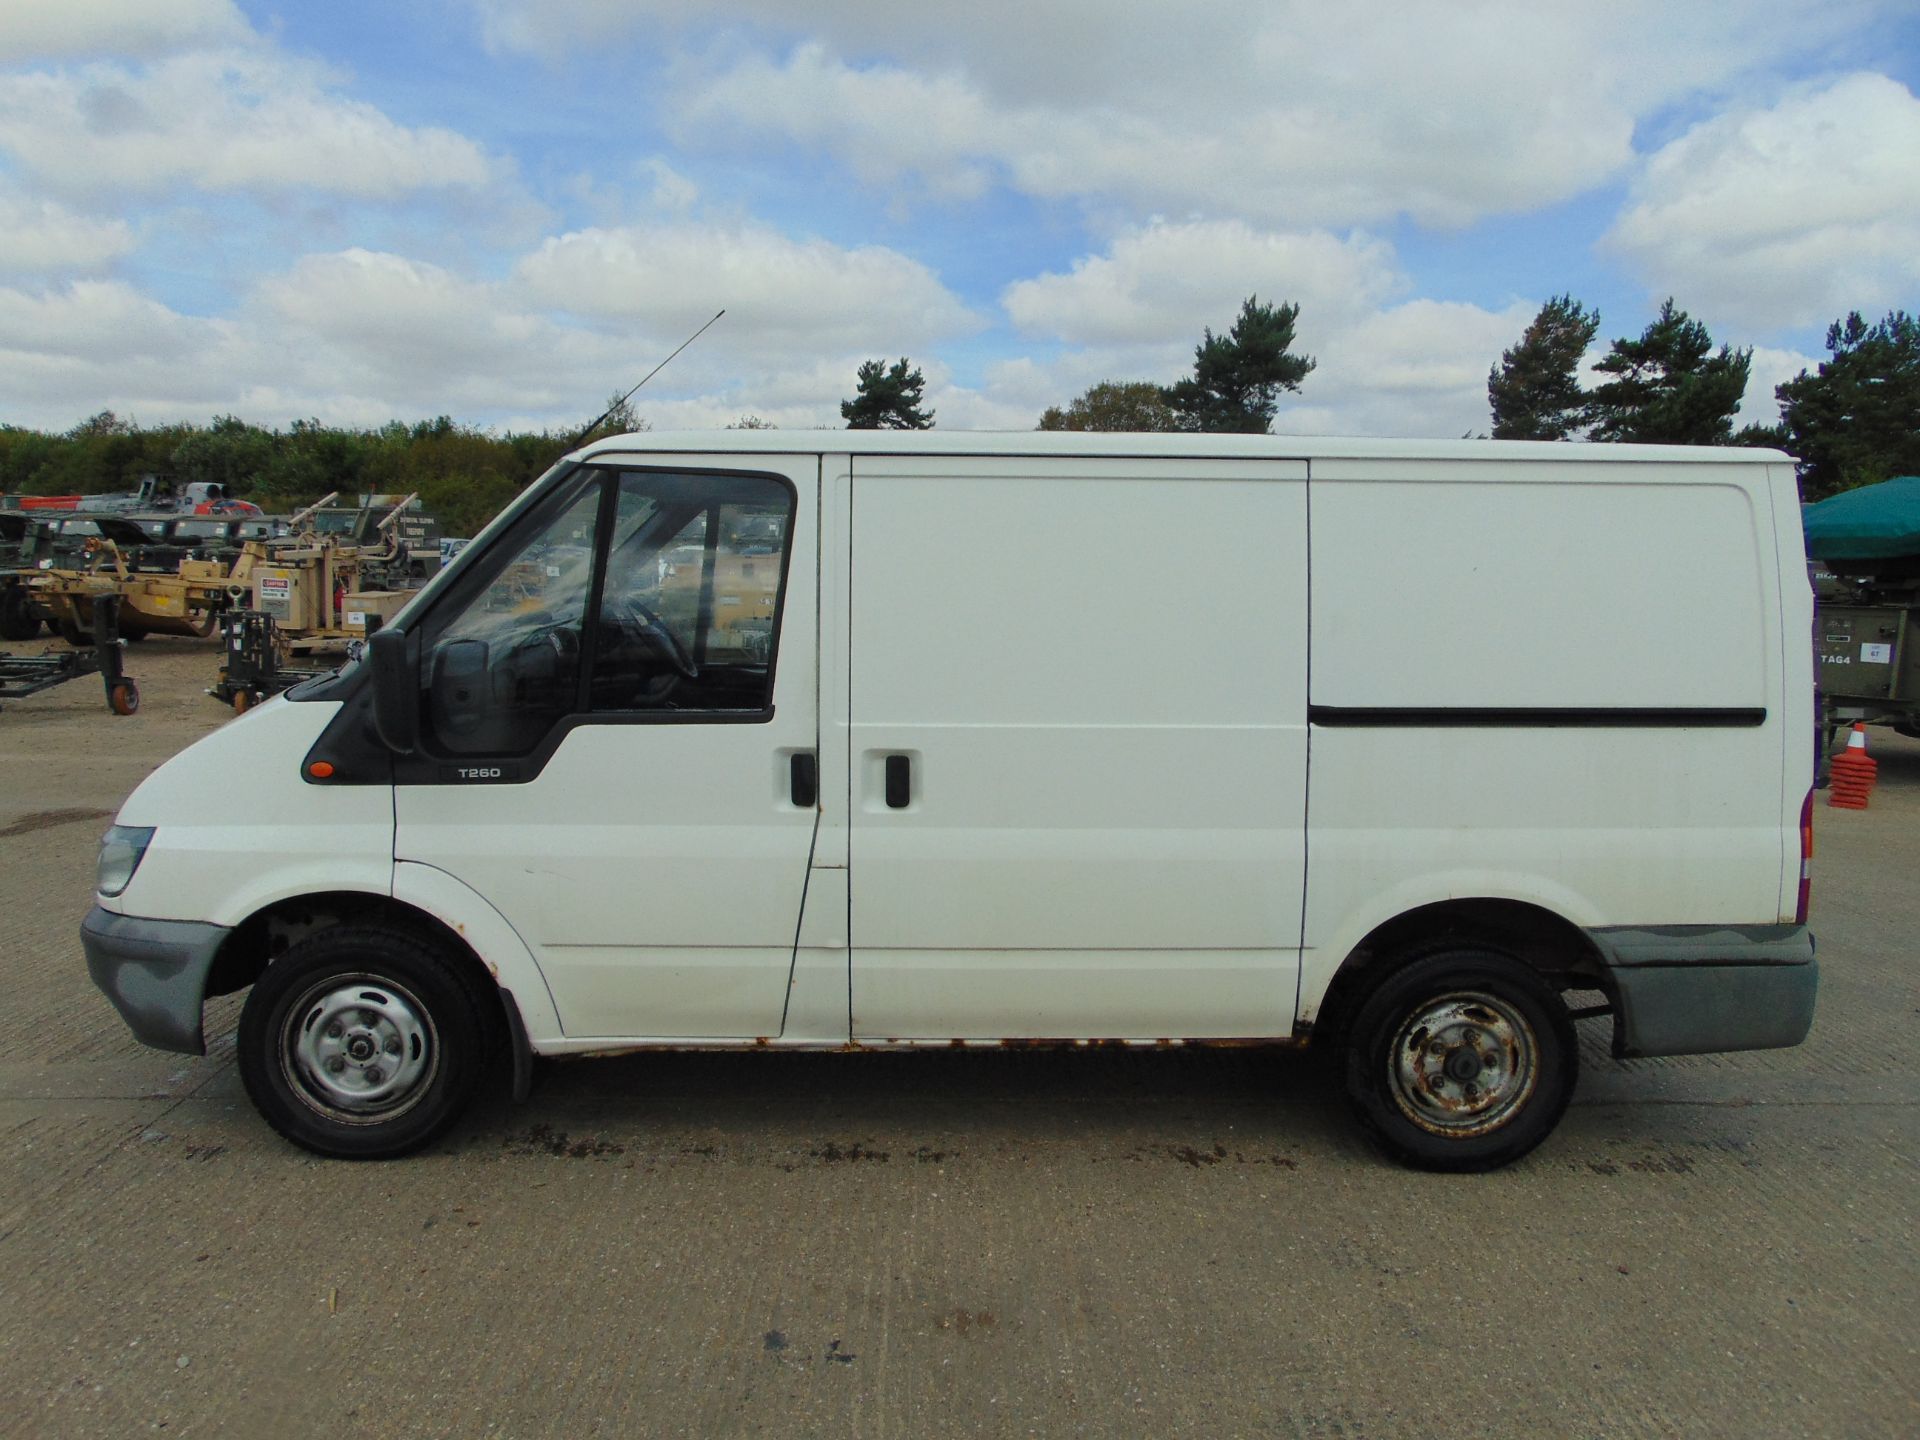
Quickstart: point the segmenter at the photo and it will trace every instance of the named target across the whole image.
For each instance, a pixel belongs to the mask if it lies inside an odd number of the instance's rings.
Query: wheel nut
[[[1499,1062],[1499,1057],[1496,1052],[1488,1051],[1483,1055],[1483,1062],[1486,1067],[1491,1068],[1497,1067]]]
[[[338,1040],[344,1032],[342,1025],[337,1020],[328,1024],[325,1032],[328,1038]]]
[[[1470,1046],[1477,1044],[1479,1039],[1478,1032],[1472,1029],[1468,1029],[1464,1032],[1463,1039],[1464,1043]]]
[[[343,1057],[335,1056],[328,1059],[326,1063],[328,1071],[337,1074],[343,1072],[346,1067],[346,1062]]]
[[[1429,1046],[1428,1053],[1433,1058],[1441,1058],[1446,1054],[1446,1049],[1443,1043],[1436,1041]]]
[[[383,1078],[382,1071],[377,1067],[371,1067],[365,1071],[365,1078],[369,1084],[379,1084]]]
[[[401,1053],[401,1044],[398,1037],[389,1037],[384,1047],[387,1054],[397,1056]]]

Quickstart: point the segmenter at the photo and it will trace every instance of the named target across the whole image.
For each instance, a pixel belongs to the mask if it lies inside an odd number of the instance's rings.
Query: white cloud
[[[134,248],[133,229],[123,220],[83,217],[50,200],[35,200],[0,189],[0,275],[41,275],[94,270]]]
[[[177,362],[191,358],[206,342],[209,322],[198,322],[178,314],[119,281],[77,281],[62,289],[44,293],[0,288],[0,348],[17,355],[37,355],[64,362],[109,362],[121,353],[163,362]]]
[[[1384,310],[1325,336],[1318,353],[1319,366],[1306,382],[1304,399],[1309,409],[1283,405],[1275,425],[1277,431],[1451,438],[1487,432],[1491,424],[1486,391],[1488,371],[1505,347],[1514,344],[1538,308],[1535,303],[1517,303],[1498,313],[1470,304],[1419,299]]]
[[[1685,102],[1729,92],[1756,66],[1817,57],[1888,0],[1839,0],[1811,9],[1792,0],[1751,0],[1740,6],[1674,6],[1666,0],[1617,0],[1599,7],[1542,6],[1535,0],[1485,0],[1453,6],[1401,0],[1355,9],[1306,0],[1237,7],[1197,0],[979,1],[959,24],[947,8],[829,0],[804,7],[765,0],[474,0],[490,44],[555,56],[582,45],[603,49],[640,37],[661,51],[711,41],[707,61],[682,61],[673,94],[685,144],[795,142],[828,152],[870,183],[965,199],[997,180],[1030,194],[1184,213],[1229,213],[1283,226],[1371,224],[1400,215],[1447,226],[1569,198],[1623,172],[1632,162],[1634,125]]]
[[[251,27],[229,0],[74,0],[18,0],[0,8],[0,63],[62,59],[111,53],[122,56],[154,54],[198,44],[232,43],[252,36]]]
[[[1780,419],[1779,406],[1775,394],[1776,387],[1806,371],[1816,370],[1823,357],[1813,357],[1794,350],[1756,346],[1752,349],[1749,382],[1735,419],[1736,428],[1748,424],[1772,425]]]
[[[103,62],[69,70],[0,74],[0,149],[45,189],[89,197],[159,192],[184,185],[215,192],[313,190],[362,199],[389,198],[420,189],[480,187],[496,177],[499,167],[475,142],[444,128],[401,126],[373,106],[338,94],[337,77],[324,67],[260,50],[232,49],[176,55],[143,68]]]
[[[1854,308],[1871,311],[1909,302],[1920,287],[1920,100],[1898,82],[1878,74],[1854,74],[1818,87],[1797,88],[1768,109],[1737,109],[1702,123],[1650,157],[1629,204],[1603,243],[1636,266],[1656,294],[1675,293],[1690,310],[1766,330],[1828,321]]]
[[[9,376],[5,421],[61,429],[106,406],[150,424],[230,412],[269,424],[305,415],[354,426],[433,414],[566,427],[589,419],[609,393],[631,385],[711,314],[709,292],[723,284],[730,314],[635,399],[656,425],[719,426],[750,412],[789,428],[834,424],[862,358],[910,353],[935,387],[950,384],[948,370],[927,351],[981,323],[923,267],[879,246],[843,250],[820,241],[796,242],[769,231],[686,222],[557,236],[499,279],[482,279],[418,259],[359,247],[306,256],[249,288],[231,315],[214,321],[183,315],[121,281],[79,281],[48,290],[0,289],[0,359]]]
[[[783,349],[902,351],[973,331],[981,324],[923,265],[882,246],[843,248],[819,240],[797,241],[765,227],[679,223],[578,231],[549,239],[516,268],[529,296],[554,309],[596,319],[643,319],[662,332],[686,331],[725,307],[728,330],[753,335],[756,343]]]
[[[1362,314],[1405,287],[1389,244],[1358,234],[1343,239],[1324,232],[1282,233],[1259,231],[1241,221],[1159,223],[1121,234],[1104,254],[1082,258],[1065,274],[1049,274],[1013,283],[1002,297],[1007,313],[1021,333],[1082,345],[1149,344],[1187,336],[1203,323],[1222,331],[1231,323],[1246,295],[1259,293],[1268,303],[1297,302],[1311,324]]]

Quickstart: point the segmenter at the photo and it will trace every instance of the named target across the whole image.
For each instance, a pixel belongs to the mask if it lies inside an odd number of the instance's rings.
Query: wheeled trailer
[[[108,706],[115,714],[127,716],[138,712],[139,692],[135,681],[123,671],[122,658],[123,641],[118,632],[119,596],[101,596],[91,605],[92,645],[87,649],[72,649],[31,656],[0,653],[0,700],[21,699],[90,674],[100,674]]]

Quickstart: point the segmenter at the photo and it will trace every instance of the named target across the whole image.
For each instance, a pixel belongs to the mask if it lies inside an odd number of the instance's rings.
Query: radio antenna
[[[637,384],[586,427],[569,443],[568,449],[575,448],[598,426],[629,400],[633,395],[726,313],[723,308],[685,340],[671,353],[651,370]]]

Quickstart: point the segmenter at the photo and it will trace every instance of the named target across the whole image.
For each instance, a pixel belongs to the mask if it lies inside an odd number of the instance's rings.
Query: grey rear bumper
[[[113,1003],[138,1039],[155,1048],[193,1054],[205,1054],[201,1009],[208,976],[218,950],[230,932],[229,928],[206,923],[148,919],[109,912],[95,905],[82,923],[81,936],[91,978]]]
[[[1772,925],[1751,927],[1618,927],[1587,931],[1605,957],[1615,1003],[1614,1053],[1623,1058],[1792,1047],[1806,1039],[1814,1016],[1818,979],[1813,936],[1803,925]]]

